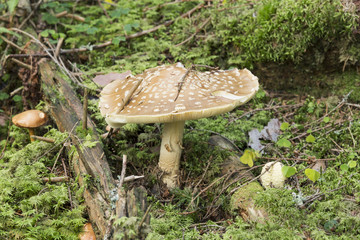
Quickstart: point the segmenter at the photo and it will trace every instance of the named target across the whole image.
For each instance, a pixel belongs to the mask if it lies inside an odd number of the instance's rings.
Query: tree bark
[[[92,130],[92,139],[98,143],[92,148],[84,146],[80,137],[75,128],[80,125],[82,119],[83,113],[82,105],[75,92],[69,84],[64,79],[60,77],[59,73],[52,63],[42,61],[39,66],[42,84],[42,91],[44,95],[44,100],[49,107],[50,114],[56,123],[59,130],[70,133],[70,137],[77,151],[72,155],[71,162],[71,166],[74,172],[78,177],[80,185],[84,185],[84,177],[89,174],[92,178],[86,184],[86,188],[84,192],[84,197],[88,212],[91,222],[95,223],[99,231],[101,239],[106,235],[110,225],[110,218],[112,214],[110,194],[110,190],[115,188],[115,182],[113,178],[100,143],[94,124],[88,116],[87,121],[87,127]]]

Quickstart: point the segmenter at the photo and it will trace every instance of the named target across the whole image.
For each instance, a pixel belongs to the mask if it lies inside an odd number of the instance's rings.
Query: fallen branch
[[[67,176],[62,176],[64,177],[45,177],[41,179],[42,181],[47,182],[54,182],[52,183],[61,182],[65,182],[70,180],[71,179]]]

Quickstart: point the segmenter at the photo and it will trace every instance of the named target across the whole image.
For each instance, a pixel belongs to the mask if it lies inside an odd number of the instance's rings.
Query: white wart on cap
[[[101,93],[99,106],[101,114],[105,117],[108,124],[112,127],[120,127],[126,123],[165,123],[163,133],[159,163],[159,167],[166,172],[163,181],[171,188],[177,185],[176,181],[181,153],[184,121],[197,119],[216,115],[230,111],[236,107],[245,103],[255,94],[259,87],[258,78],[247,69],[217,70],[202,72],[187,69],[180,63],[170,65],[164,65],[146,70],[141,74],[134,76],[130,75],[125,79],[116,80],[104,87]]]

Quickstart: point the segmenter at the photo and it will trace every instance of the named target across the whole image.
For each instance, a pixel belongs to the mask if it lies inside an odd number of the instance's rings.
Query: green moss
[[[254,198],[259,192],[264,191],[263,187],[257,182],[252,182],[238,190],[231,196],[230,205],[231,210],[243,209],[247,209],[251,203],[252,203]]]
[[[78,188],[77,185],[72,183],[43,183],[42,177],[54,176],[50,172],[47,166],[53,165],[61,146],[52,149],[55,145],[41,141],[35,141],[26,145],[21,149],[16,149],[15,146],[9,147],[0,163],[1,170],[0,187],[0,239],[77,239],[85,220],[82,216],[85,207],[79,205],[78,198],[74,197],[72,199],[73,208],[69,208],[70,198],[69,200],[68,185],[76,192]],[[45,136],[56,140],[55,144],[64,140],[67,136],[64,134],[52,129]],[[15,139],[22,136],[16,133]]]

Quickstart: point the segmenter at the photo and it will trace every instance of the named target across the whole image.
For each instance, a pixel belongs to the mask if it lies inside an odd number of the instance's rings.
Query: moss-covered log
[[[76,148],[76,153],[72,155],[71,164],[74,172],[78,177],[79,183],[86,186],[84,193],[85,204],[87,205],[89,217],[92,222],[96,223],[102,238],[106,233],[109,226],[109,222],[111,215],[111,201],[109,198],[110,190],[115,187],[115,183],[112,177],[110,169],[103,152],[102,148],[99,143],[99,138],[96,133],[95,126],[89,117],[87,120],[87,126],[92,132],[92,138],[94,142],[97,142],[95,146],[91,148],[84,146],[79,135],[74,128],[79,125],[82,118],[82,105],[75,92],[71,87],[59,74],[53,64],[42,60],[39,66],[41,75],[42,87],[44,98],[49,107],[50,113],[57,125],[60,131],[64,131],[69,132],[72,142]],[[84,178],[86,175],[90,175],[94,184],[84,184]]]

